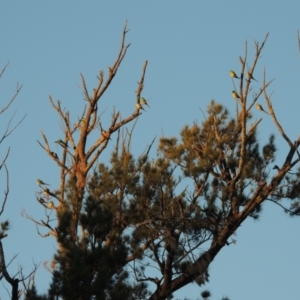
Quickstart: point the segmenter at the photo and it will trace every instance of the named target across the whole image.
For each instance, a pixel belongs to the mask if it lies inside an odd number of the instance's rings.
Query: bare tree
[[[11,299],[15,300],[19,298],[19,290],[18,288],[19,282],[26,280],[26,278],[22,276],[17,278],[18,273],[12,276],[8,273],[7,268],[8,265],[5,262],[5,256],[2,241],[3,238],[7,237],[7,232],[10,227],[9,221],[5,220],[0,223],[1,228],[0,231],[0,265],[1,279],[4,277],[7,282],[11,285],[12,292],[11,293]],[[6,173],[6,189],[4,192],[4,197],[0,206],[0,216],[2,216],[4,212],[5,206],[7,202],[9,193],[9,174],[6,162],[9,156],[10,148],[8,148],[5,156],[0,166],[0,170],[4,169]],[[9,121],[0,140],[0,144],[17,128],[24,119],[26,115],[16,124],[12,126],[12,122],[15,114],[14,113]],[[0,115],[4,114],[11,105],[16,98],[20,91],[22,87],[17,84],[15,92],[11,98],[4,107],[0,110]],[[8,62],[3,68],[0,74],[0,79],[1,79],[5,71],[8,66]]]
[[[98,77],[98,82],[91,92],[88,89],[84,76],[81,73],[82,91],[86,102],[81,117],[75,123],[71,121],[71,116],[69,112],[62,109],[60,100],[56,102],[49,96],[51,105],[61,118],[64,137],[54,142],[63,148],[60,156],[52,150],[45,133],[41,132],[43,143],[38,142],[48,155],[57,165],[60,169],[60,185],[58,189],[50,190],[48,186],[39,180],[38,183],[42,190],[37,194],[36,199],[45,209],[46,215],[45,219],[40,221],[36,220],[31,216],[23,214],[28,218],[34,221],[37,226],[38,232],[41,236],[54,236],[57,240],[61,252],[65,251],[60,241],[60,234],[59,229],[65,219],[66,214],[70,214],[71,222],[69,230],[69,243],[76,244],[85,238],[79,221],[82,208],[82,203],[85,195],[90,171],[94,169],[100,156],[110,142],[110,138],[113,134],[118,133],[118,142],[120,138],[120,129],[127,124],[138,118],[143,108],[140,100],[144,84],[144,78],[146,71],[147,61],[144,62],[141,77],[137,87],[135,99],[132,106],[136,108],[127,118],[123,119],[120,112],[113,110],[111,120],[109,128],[104,128],[101,122],[101,115],[98,110],[98,104],[100,99],[104,94],[110,85],[118,70],[125,56],[130,44],[125,45],[125,39],[127,31],[127,21],[123,30],[121,46],[114,63],[108,69],[108,74],[106,78],[104,71],[100,71]],[[96,132],[98,136],[91,146],[91,134]],[[47,229],[47,233],[41,233],[40,226]],[[68,194],[69,187],[72,187],[72,192]],[[54,218],[59,223],[53,223]],[[54,211],[55,218],[52,217]]]

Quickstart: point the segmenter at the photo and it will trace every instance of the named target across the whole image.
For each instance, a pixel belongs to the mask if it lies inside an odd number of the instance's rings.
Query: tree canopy
[[[193,282],[203,285],[209,280],[209,266],[222,249],[235,243],[233,235],[247,218],[259,218],[263,203],[269,200],[291,215],[299,215],[300,171],[298,165],[300,158],[299,148],[300,136],[295,141],[285,132],[277,118],[268,89],[273,80],[267,80],[266,73],[259,89],[254,91],[252,85],[257,64],[268,36],[261,43],[255,42],[255,55],[251,64],[248,59],[248,46],[246,42],[244,57],[239,57],[241,68],[240,73],[230,72],[234,88],[232,95],[236,102],[236,110],[233,116],[223,104],[211,101],[201,123],[195,122],[182,128],[179,137],[160,137],[156,157],[150,157],[154,141],[149,136],[149,147],[136,158],[130,149],[132,133],[147,101],[142,99],[142,94],[147,65],[145,61],[136,91],[136,95],[132,101],[135,107],[132,114],[123,119],[120,112],[113,111],[109,128],[103,128],[98,108],[99,101],[109,87],[125,56],[129,46],[125,42],[127,30],[126,24],[123,31],[120,50],[114,63],[109,67],[107,77],[103,71],[99,72],[97,86],[90,92],[81,73],[83,95],[85,102],[80,119],[75,122],[71,112],[62,109],[60,101],[55,102],[50,96],[50,103],[62,120],[63,137],[55,142],[61,147],[61,153],[55,153],[43,130],[40,145],[59,170],[60,186],[53,189],[39,179],[38,184],[40,188],[36,195],[37,203],[45,208],[45,216],[36,218],[26,215],[38,226],[40,235],[44,237],[51,236],[56,239],[57,249],[50,267],[53,277],[47,294],[39,296],[33,283],[26,291],[25,299],[149,299],[154,300],[171,299],[174,292]],[[272,118],[275,127],[289,146],[285,162],[280,166],[274,165],[276,154],[275,136],[271,135],[262,142],[258,141],[258,129],[262,118],[254,121],[252,112],[256,107],[265,117]],[[118,136],[109,162],[100,160],[113,135]],[[210,297],[210,292],[206,291],[201,294],[204,299]],[[265,99],[264,109],[258,101],[261,97]]]

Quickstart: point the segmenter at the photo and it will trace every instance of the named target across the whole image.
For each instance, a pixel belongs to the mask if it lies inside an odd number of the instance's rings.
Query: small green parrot
[[[50,190],[47,188],[45,188],[43,192],[45,196],[50,196]]]
[[[39,186],[44,185],[50,185],[48,184],[43,182],[42,180],[38,179],[36,180],[38,181],[36,181]]]
[[[52,157],[55,157],[53,158],[58,159],[58,155],[54,152],[51,152]]]
[[[232,93],[232,97],[235,99],[240,99],[240,97],[233,89]]]
[[[142,97],[141,100],[141,104],[143,105],[147,105],[150,109],[150,107],[147,102],[145,98]]]
[[[55,208],[53,201],[50,201],[48,204],[48,208],[51,209]]]
[[[82,126],[84,125],[86,121],[85,120],[84,118],[83,118],[79,120],[79,125]]]
[[[253,81],[259,82],[252,76],[251,72],[247,72],[247,78],[250,82],[250,80],[255,80]]]
[[[261,105],[257,103],[256,106],[257,110],[259,110],[265,112],[266,114],[270,114],[264,110]]]
[[[139,110],[141,109],[145,111],[145,110],[140,103],[136,103],[136,109]]]
[[[54,142],[65,148],[67,147],[68,148],[70,147],[66,144],[68,143],[63,142],[61,139]]]
[[[46,202],[41,196],[38,200],[39,202],[43,204],[44,203]]]
[[[233,79],[234,78],[240,79],[233,70],[230,70],[230,75]]]

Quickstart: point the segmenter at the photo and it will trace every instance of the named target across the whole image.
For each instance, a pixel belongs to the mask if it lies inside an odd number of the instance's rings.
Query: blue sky
[[[155,137],[177,135],[184,125],[204,120],[200,107],[204,112],[211,98],[224,104],[234,114],[235,104],[231,96],[232,82],[228,74],[230,69],[240,70],[238,55],[244,56],[245,39],[249,44],[248,58],[251,63],[254,53],[253,39],[262,41],[268,31],[270,34],[253,77],[261,81],[265,67],[269,79],[276,78],[268,92],[274,92],[272,100],[278,118],[291,140],[295,140],[299,136],[298,120],[300,87],[299,82],[300,59],[297,44],[296,31],[300,26],[299,17],[300,5],[298,1],[274,2],[270,5],[267,1],[211,1],[20,1],[2,2],[0,12],[0,68],[10,61],[9,66],[0,82],[1,108],[13,94],[17,82],[23,85],[22,91],[8,112],[0,118],[2,129],[16,109],[15,123],[27,113],[26,118],[19,128],[1,144],[0,158],[4,156],[7,147],[12,147],[8,162],[10,174],[10,196],[2,219],[9,218],[13,224],[8,237],[3,240],[7,262],[16,254],[20,254],[8,270],[13,274],[21,264],[25,274],[30,272],[32,264],[51,260],[56,244],[53,239],[38,237],[34,224],[21,216],[22,210],[38,219],[42,218],[44,212],[35,200],[36,178],[41,178],[54,188],[58,183],[58,169],[38,145],[37,140],[41,140],[40,129],[46,134],[50,144],[61,137],[59,118],[49,103],[48,95],[61,100],[62,106],[69,109],[72,121],[76,122],[85,103],[80,90],[80,72],[84,74],[89,90],[94,87],[99,70],[103,69],[107,75],[107,67],[113,63],[119,50],[122,30],[127,18],[129,30],[126,41],[131,45],[115,79],[100,103],[99,110],[106,110],[102,125],[108,125],[113,107],[121,111],[123,117],[130,115],[135,107],[135,92],[144,61],[148,59],[148,64],[143,95],[150,100],[150,109],[140,117],[133,139],[133,152],[138,156]],[[175,294],[179,298],[186,296],[194,299],[199,298],[200,291],[207,288],[212,290],[214,300],[228,294],[232,300],[273,299],[295,299],[299,298],[298,283],[300,272],[300,262],[298,251],[300,245],[299,230],[300,219],[290,219],[277,207],[266,204],[260,221],[247,220],[236,233],[237,244],[224,249],[210,267],[210,283],[200,289],[195,283]],[[264,114],[259,130],[259,138],[263,143],[272,132],[276,134],[278,153],[276,162],[279,166],[284,161],[288,148],[270,119]],[[46,291],[51,275],[41,265],[37,273],[36,280],[39,291]],[[0,192],[5,189],[3,171],[0,175]],[[113,146],[112,142],[102,160],[107,159]],[[4,287],[0,286],[1,299],[7,297]],[[253,111],[255,120],[262,116],[259,112]],[[60,149],[53,144],[53,150],[59,153]],[[258,89],[259,83],[252,86]],[[154,148],[151,155],[156,156]]]

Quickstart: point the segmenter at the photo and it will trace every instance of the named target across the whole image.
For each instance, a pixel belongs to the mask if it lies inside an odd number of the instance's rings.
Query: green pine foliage
[[[56,266],[53,273],[53,280],[49,292],[50,299],[139,299],[140,295],[148,294],[145,290],[145,284],[133,284],[128,281],[129,273],[123,268],[127,264],[128,250],[128,236],[122,232],[127,226],[128,218],[127,205],[119,201],[122,193],[119,184],[123,183],[123,188],[130,189],[131,181],[125,182],[129,180],[133,159],[125,160],[130,164],[124,163],[129,168],[122,174],[118,173],[121,171],[120,161],[113,155],[112,160],[113,168],[109,170],[101,163],[98,170],[90,180],[88,187],[88,195],[84,200],[79,222],[81,231],[75,244],[70,236],[72,225],[72,219],[68,208],[58,214],[60,226],[56,229],[61,233],[59,239],[62,251],[58,251],[55,257]],[[72,184],[69,184],[67,193],[70,205],[75,202],[72,196]],[[125,173],[129,177],[126,179]]]

